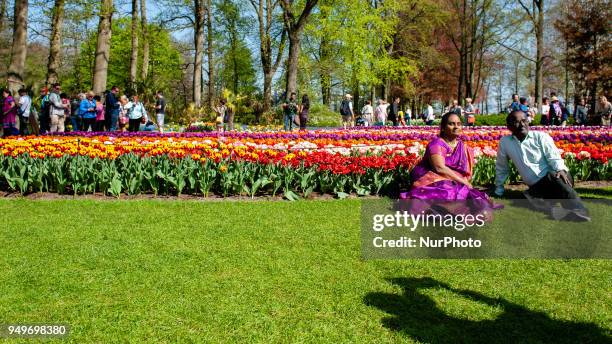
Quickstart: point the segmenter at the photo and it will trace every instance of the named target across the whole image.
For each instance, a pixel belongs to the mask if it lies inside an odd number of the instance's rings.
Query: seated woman
[[[407,198],[428,201],[423,204],[422,208],[430,208],[424,205],[433,205],[434,201],[457,201],[470,200],[469,209],[479,212],[485,209],[498,208],[490,200],[485,193],[472,187],[470,180],[472,175],[473,159],[472,151],[459,137],[462,131],[462,123],[460,118],[457,114],[449,112],[442,116],[440,132],[440,136],[433,139],[428,145],[423,158],[417,166],[411,171],[411,177],[413,184]]]

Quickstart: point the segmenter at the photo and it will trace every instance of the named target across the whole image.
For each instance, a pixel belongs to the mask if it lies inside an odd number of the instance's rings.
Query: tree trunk
[[[536,41],[536,59],[535,82],[535,89],[536,111],[539,115],[541,113],[541,109],[543,90],[543,64],[544,42],[543,34],[544,28],[544,16],[543,12],[544,0],[533,0],[537,8],[537,22],[535,23]],[[565,97],[567,97],[566,93]]]
[[[0,33],[3,32],[4,27],[4,23],[6,11],[6,5],[7,7],[6,0],[0,0]]]
[[[82,78],[80,66],[81,64],[81,56],[80,42],[77,41],[79,40],[74,40],[74,46],[72,47],[74,50],[74,60],[72,76],[73,75],[75,82],[74,88],[78,90],[82,89]]]
[[[484,98],[485,106],[485,114],[489,115],[489,98],[490,86],[490,82],[488,82],[486,88],[486,93]]]
[[[271,104],[272,92],[271,88],[272,82],[272,73],[267,73],[265,74],[264,75],[264,98],[263,111],[266,112],[270,110]]]
[[[50,50],[47,68],[46,84],[50,85],[58,82],[58,76],[57,72],[59,65],[59,57],[61,49],[61,37],[64,13],[64,0],[55,0],[52,21],[52,30],[50,44]]]
[[[112,30],[111,28],[113,9],[113,0],[102,0],[100,12],[100,19],[99,23],[95,57],[95,62],[93,74],[93,92],[99,95],[102,95],[106,88],[108,69],[108,65],[110,57],[110,46]]]
[[[280,0],[281,7],[283,8],[283,16],[285,28],[288,33],[289,39],[289,55],[287,61],[286,94],[287,99],[293,93],[297,91],[297,78],[300,46],[301,40],[301,36],[309,16],[311,12],[319,0],[306,0],[302,12],[296,20],[293,10],[293,0]]]
[[[329,64],[329,60],[332,53],[331,50],[332,48],[331,43],[327,37],[322,37],[320,45],[320,67],[321,65],[320,79],[322,95],[322,100],[324,105],[330,105],[331,99],[331,76]]]
[[[149,51],[148,25],[147,19],[146,0],[140,0],[141,19],[141,23],[143,43],[143,58],[141,74],[141,79],[144,83],[148,77],[149,61],[150,57],[149,56],[150,52]]]
[[[289,53],[287,61],[286,93],[287,100],[291,94],[297,91],[297,83],[298,63],[299,53],[301,41],[300,35],[296,33],[289,33]]]
[[[129,78],[130,88],[135,94],[137,91],[136,83],[137,79],[138,55],[138,0],[132,0],[131,37],[131,52],[130,65]]]
[[[263,75],[264,73],[264,89],[263,112],[269,111],[271,107],[272,91],[272,81],[283,55],[286,39],[286,30],[282,31],[279,47],[277,51],[276,57],[273,62],[273,55],[270,31],[275,20],[274,11],[278,3],[277,1],[267,0],[258,0],[258,2],[251,1],[257,14],[259,34],[260,44],[260,53]]]
[[[475,18],[474,19],[476,9],[473,7],[476,7],[473,1],[470,1],[469,16],[466,12],[465,14],[469,19],[469,23],[468,30],[469,34],[466,35],[465,40],[466,44],[465,55],[466,53],[465,64],[466,71],[465,74],[465,92],[464,96],[466,97],[473,98],[473,86],[474,66],[475,60],[474,56],[475,46],[475,39],[477,32],[477,22]],[[464,105],[464,98],[460,98],[457,99],[460,105]]]
[[[233,91],[234,95],[238,95],[239,87],[239,75],[237,61],[237,48],[238,38],[233,36],[231,46],[232,53],[233,75]]]
[[[195,19],[194,36],[195,52],[194,61],[193,86],[193,101],[196,107],[201,107],[202,83],[202,69],[203,53],[204,31],[204,20],[205,10],[203,2],[205,0],[195,0]]]
[[[23,79],[23,75],[27,51],[27,26],[28,0],[16,0],[14,8],[14,19],[13,42],[12,44],[10,65],[8,71],[8,85],[9,89],[16,100],[19,98],[18,90],[24,86]]]
[[[353,111],[356,115],[357,114],[360,95],[359,83],[355,70],[353,70],[352,78],[351,79],[353,98]]]
[[[213,53],[214,53],[213,25],[212,0],[207,0],[206,12],[207,22],[207,48],[208,70],[208,82],[207,86],[208,90],[207,97],[208,105],[212,108],[215,96],[215,87],[214,82],[215,78],[214,59]]]

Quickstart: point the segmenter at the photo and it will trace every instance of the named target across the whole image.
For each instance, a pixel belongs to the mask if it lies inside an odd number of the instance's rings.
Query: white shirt
[[[372,115],[373,113],[373,107],[371,105],[367,104],[363,107],[362,112],[362,114],[365,115]]]
[[[550,110],[550,105],[544,104],[546,105],[542,105],[542,115],[548,115],[548,114]]]
[[[28,95],[20,96],[19,103],[22,114],[23,117],[28,118],[30,114],[31,110],[31,106],[32,102],[30,97]]]
[[[435,119],[433,108],[432,106],[428,105],[427,108],[427,115],[426,119],[427,121],[431,121]]]
[[[132,103],[133,107],[132,111],[128,113],[129,118],[132,119],[138,119],[146,116],[146,111],[142,103],[138,102],[139,103]]]
[[[565,171],[569,171],[564,162],[551,136],[544,132],[534,131],[529,131],[527,136],[522,142],[512,135],[505,136],[500,140],[496,162],[495,194],[502,195],[504,191],[504,184],[510,172],[508,159],[512,160],[520,175],[524,182],[530,186],[535,184],[549,172]]]
[[[385,123],[386,121],[387,116],[387,112],[386,110],[388,106],[388,104],[379,104],[376,109],[376,119],[377,121]]]

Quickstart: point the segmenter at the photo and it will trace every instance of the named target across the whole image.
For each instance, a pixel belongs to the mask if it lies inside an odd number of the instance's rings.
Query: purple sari
[[[463,141],[459,140],[455,148],[451,148],[442,138],[436,137],[428,144],[424,156],[417,166],[411,171],[411,178],[414,183],[406,198],[426,201],[421,208],[428,208],[434,203],[431,201],[470,201],[468,202],[456,202],[452,212],[467,212],[457,209],[467,205],[471,210],[463,209],[471,213],[485,211],[483,210],[499,207],[492,203],[486,193],[450,179],[435,172],[429,158],[435,154],[445,157],[445,165],[461,176],[470,179],[472,175],[473,161],[473,155],[471,150]]]

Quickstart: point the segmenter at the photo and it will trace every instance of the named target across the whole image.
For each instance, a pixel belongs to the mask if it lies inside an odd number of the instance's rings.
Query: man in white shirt
[[[529,189],[524,193],[534,206],[543,210],[550,210],[553,217],[558,220],[572,214],[579,220],[591,221],[588,214],[578,195],[572,187],[573,181],[568,169],[554,143],[553,139],[546,132],[530,131],[526,116],[523,111],[512,111],[507,118],[507,126],[512,135],[502,137],[499,144],[496,163],[495,195],[501,196],[504,192],[504,184],[510,172],[508,159],[512,160],[524,182],[529,185]],[[563,207],[553,206],[545,199],[558,199]]]
[[[19,100],[19,123],[20,123],[19,127],[20,135],[29,135],[28,128],[28,124],[30,121],[30,117],[32,101],[25,89],[20,89],[18,92],[20,97]]]
[[[373,124],[373,113],[374,111],[370,100],[367,100],[365,105],[362,109],[362,114],[364,122],[364,126],[369,126]]]
[[[375,110],[375,114],[374,112],[376,124],[382,126],[386,125],[387,113],[387,108],[388,104],[386,104],[385,100],[381,99],[378,100],[378,105]]]
[[[434,111],[432,106],[428,102],[427,106],[426,119],[426,124],[429,125],[433,125],[433,122],[435,119]]]

